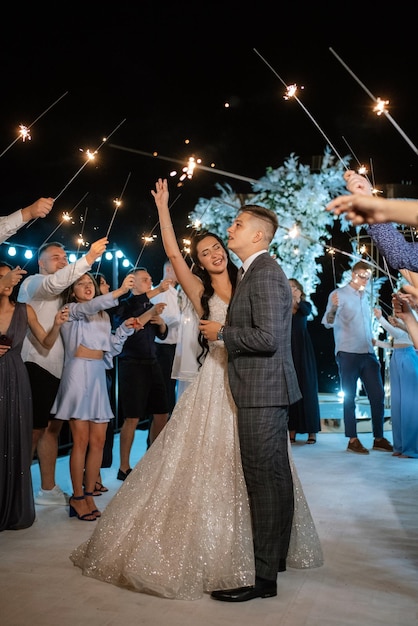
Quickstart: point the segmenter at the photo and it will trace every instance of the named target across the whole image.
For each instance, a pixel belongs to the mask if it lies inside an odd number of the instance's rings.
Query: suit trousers
[[[287,559],[294,508],[293,482],[288,454],[288,406],[278,407],[238,408],[238,425],[242,462],[249,498],[252,520],[256,575],[269,580],[276,580],[280,560]]]
[[[369,353],[351,353],[339,351],[336,356],[336,361],[338,366],[341,384],[341,388],[344,393],[344,398],[343,413],[345,429],[345,436],[351,438],[357,437],[357,425],[355,413],[355,402],[358,378],[364,385],[370,404],[372,425],[374,438],[383,438],[384,416],[384,390],[381,372],[380,364],[375,354]]]

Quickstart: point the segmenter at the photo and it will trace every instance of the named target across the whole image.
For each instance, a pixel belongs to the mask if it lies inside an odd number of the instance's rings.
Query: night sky
[[[154,228],[158,217],[150,191],[158,177],[166,177],[191,155],[202,159],[202,164],[237,175],[258,180],[270,166],[277,169],[292,152],[309,165],[313,156],[323,154],[328,139],[341,157],[351,153],[353,168],[360,162],[372,166],[374,184],[418,184],[418,155],[388,118],[373,113],[374,101],[329,50],[334,50],[373,96],[390,101],[389,110],[398,127],[414,145],[418,142],[415,104],[418,43],[410,5],[400,2],[389,12],[378,4],[364,6],[323,3],[294,3],[294,8],[258,1],[249,10],[240,3],[210,3],[120,2],[106,10],[100,2],[66,4],[55,14],[35,7],[33,13],[16,14],[14,22],[3,21],[1,38],[2,90],[0,126],[1,214],[7,214],[43,196],[59,196],[51,216],[19,231],[10,241],[38,247],[56,227],[63,211],[73,211],[75,226],[63,225],[53,237],[74,250],[79,232],[90,242],[105,235],[114,217],[110,235],[111,246],[120,246],[134,264],[143,247],[142,237]],[[173,208],[173,220],[179,236],[186,231],[187,215],[199,198],[217,195],[215,183],[228,184],[239,193],[251,192],[251,183],[211,172],[198,171],[182,188],[175,188],[178,177],[170,180],[172,197],[180,195]],[[156,282],[160,281],[163,253],[159,239],[141,252],[141,264],[148,267]],[[95,150],[119,124],[119,129],[101,148],[94,162],[87,164],[63,193],[59,194],[85,162],[85,150]],[[284,101],[284,84],[298,84],[298,96],[315,123],[295,100]],[[29,126],[40,116],[30,129],[32,141],[15,141],[20,123]],[[325,296],[333,286],[326,275],[316,303],[322,314]],[[173,158],[173,162],[119,150],[110,144]],[[320,356],[323,340],[322,331],[314,321],[311,330]],[[114,199],[119,197],[128,179],[120,211],[114,216]]]

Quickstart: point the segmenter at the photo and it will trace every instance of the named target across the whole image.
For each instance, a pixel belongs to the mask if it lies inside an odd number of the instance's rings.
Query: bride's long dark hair
[[[190,255],[194,264],[193,271],[202,281],[204,289],[201,298],[201,303],[203,311],[202,319],[209,319],[209,301],[214,292],[210,275],[207,270],[202,267],[198,258],[197,249],[198,244],[207,237],[212,237],[216,239],[226,253],[227,257],[227,269],[232,288],[232,295],[235,289],[238,268],[232,261],[228,250],[224,242],[219,236],[214,233],[206,231],[200,231],[191,238]],[[208,340],[199,332],[198,342],[202,349],[198,357],[199,366],[203,362],[202,360],[208,350]]]

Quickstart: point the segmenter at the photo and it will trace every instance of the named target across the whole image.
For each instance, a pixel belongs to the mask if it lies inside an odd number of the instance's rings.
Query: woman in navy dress
[[[293,300],[292,333],[292,355],[300,389],[303,397],[297,402],[289,407],[289,422],[288,426],[291,443],[295,442],[296,434],[308,434],[307,444],[316,444],[316,435],[321,430],[320,419],[320,412],[318,396],[318,387],[317,366],[312,342],[307,325],[308,319],[312,311],[312,305],[307,300],[301,283],[292,277],[289,281],[292,290]]]

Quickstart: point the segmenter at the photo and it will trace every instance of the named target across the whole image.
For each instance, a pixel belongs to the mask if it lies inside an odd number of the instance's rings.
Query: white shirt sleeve
[[[11,236],[16,233],[19,228],[24,224],[21,209],[7,216],[0,217],[0,243],[2,243],[8,239]]]

